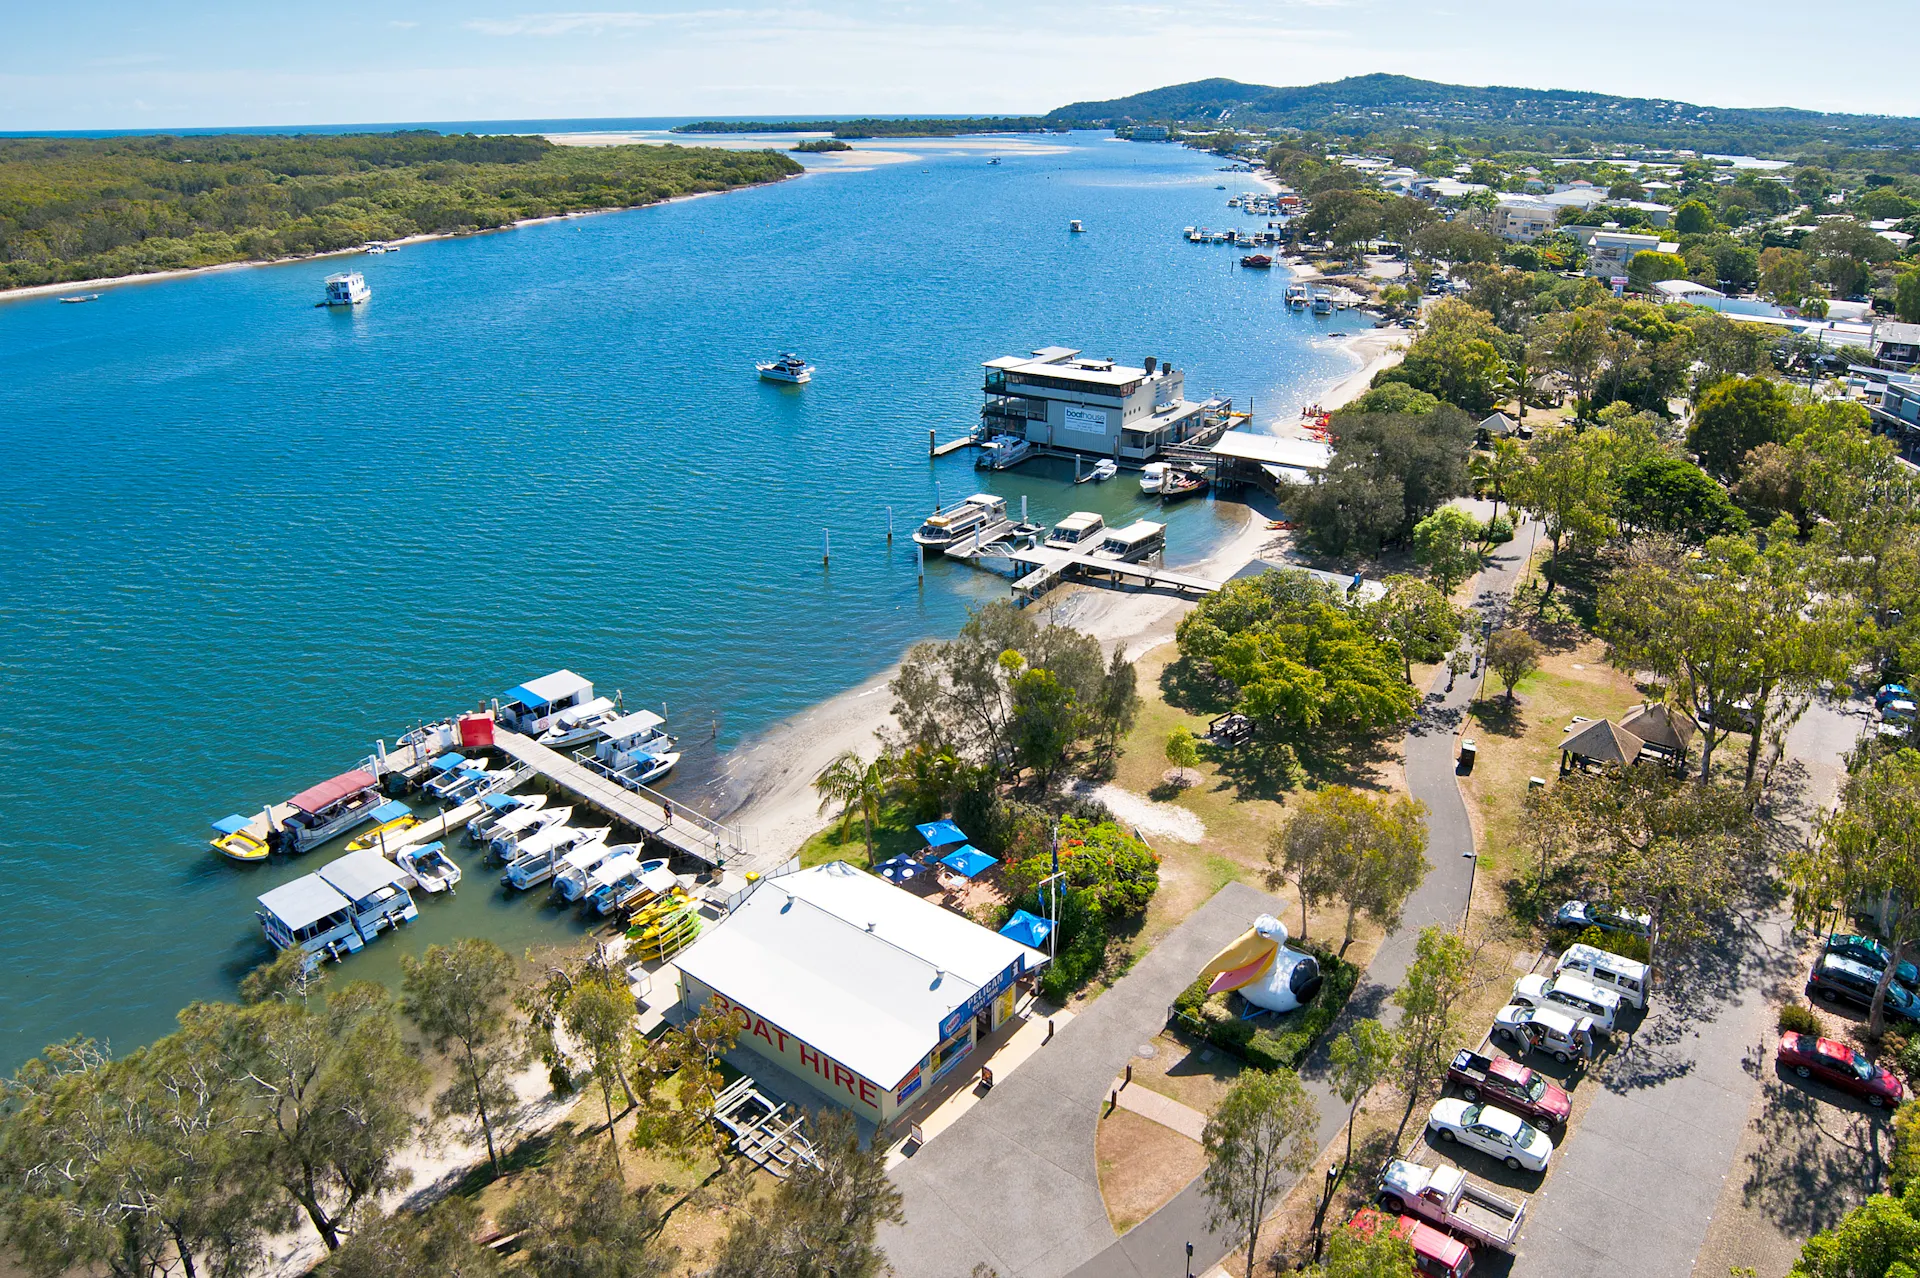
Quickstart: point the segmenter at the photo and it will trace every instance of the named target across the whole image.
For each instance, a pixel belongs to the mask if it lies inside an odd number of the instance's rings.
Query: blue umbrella
[[[1000,934],[1034,949],[1044,949],[1047,939],[1053,928],[1052,922],[1023,910],[1016,910],[1010,920],[1000,930]]]
[[[939,820],[916,826],[918,831],[926,841],[929,847],[937,847],[967,843],[967,836],[950,820]]]
[[[888,881],[898,884],[904,883],[925,871],[926,867],[912,857],[900,854],[881,863],[875,867],[875,872]]]
[[[972,879],[998,863],[996,858],[991,857],[968,844],[964,845],[940,859],[940,863],[953,870],[964,878]]]

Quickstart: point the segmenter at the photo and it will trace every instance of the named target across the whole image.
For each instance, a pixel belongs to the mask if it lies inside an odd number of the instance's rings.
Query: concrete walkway
[[[1383,941],[1327,1040],[1356,1018],[1380,1018],[1391,1024],[1398,1015],[1387,999],[1407,972],[1421,928],[1434,924],[1456,926],[1464,915],[1472,879],[1474,842],[1468,813],[1455,776],[1456,736],[1467,706],[1479,693],[1482,680],[1463,674],[1449,693],[1444,669],[1430,688],[1403,746],[1410,793],[1428,806],[1428,875],[1403,910],[1401,926]],[[1185,1273],[1185,1244],[1193,1242],[1195,1271],[1214,1265],[1227,1253],[1226,1243],[1207,1229],[1208,1205],[1197,1178],[1164,1206],[1073,1272],[1072,1278],[1131,1278]],[[1480,618],[1498,627],[1522,569],[1531,558],[1539,533],[1537,523],[1522,523],[1514,540],[1495,550],[1475,584],[1474,607]],[[1303,1080],[1319,1111],[1318,1144],[1324,1147],[1343,1128],[1347,1110],[1324,1079],[1325,1039],[1302,1069]]]
[[[1127,1085],[1123,1077],[1117,1077],[1112,1085],[1118,1107],[1147,1118],[1198,1142],[1202,1140],[1208,1116],[1176,1100],[1143,1086]]]
[[[1151,1039],[1164,1024],[1168,1007],[1202,964],[1264,912],[1277,911],[1280,902],[1248,886],[1230,883],[1141,958],[1133,969],[944,1132],[891,1173],[903,1196],[906,1225],[885,1227],[879,1239],[896,1271],[914,1278],[969,1278],[976,1263],[985,1261],[1006,1278],[1057,1278],[1111,1245],[1114,1239],[1097,1181],[1094,1135],[1112,1083],[1140,1044]]]

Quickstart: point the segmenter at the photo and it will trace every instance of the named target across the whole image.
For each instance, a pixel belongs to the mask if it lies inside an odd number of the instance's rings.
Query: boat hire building
[[[764,881],[723,922],[679,956],[682,1007],[691,1014],[710,1002],[733,1015],[740,1027],[737,1045],[778,1064],[861,1117],[882,1125],[891,1121],[930,1084],[958,1067],[980,1039],[1014,1016],[1016,979],[1047,961],[1043,954],[843,862],[834,862]]]
[[[1023,437],[1038,450],[1140,463],[1155,459],[1168,445],[1188,442],[1223,422],[1227,401],[1192,402],[1184,397],[1184,373],[1149,356],[1142,367],[1121,366],[1108,359],[1083,358],[1077,349],[1046,346],[1028,357],[1006,356],[986,362],[982,423],[985,434]]]

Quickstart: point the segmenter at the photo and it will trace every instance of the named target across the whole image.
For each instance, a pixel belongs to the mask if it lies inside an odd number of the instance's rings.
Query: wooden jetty
[[[518,733],[497,727],[493,745],[521,765],[588,806],[640,832],[647,839],[715,867],[745,855],[744,845],[736,832],[683,805],[673,803],[670,817],[666,806],[672,801],[650,789],[630,790],[562,754]]]
[[[974,444],[976,440],[973,435],[963,436],[943,443],[937,442],[937,432],[929,429],[929,457],[934,458],[945,456]]]
[[[533,768],[522,764],[509,776],[492,783],[459,805],[396,835],[383,837],[382,851],[389,855],[406,847],[436,840],[444,840],[449,833],[459,829],[481,814],[484,809],[481,799],[492,794],[509,792],[535,773]]]
[[[1141,562],[1123,562],[1085,552],[1070,552],[1044,547],[1008,552],[1007,557],[1016,567],[1029,569],[1012,582],[1012,593],[1017,600],[1028,601],[1046,592],[1068,577],[1121,584],[1136,582],[1145,587],[1162,587],[1201,594],[1215,593],[1223,586],[1222,582]]]

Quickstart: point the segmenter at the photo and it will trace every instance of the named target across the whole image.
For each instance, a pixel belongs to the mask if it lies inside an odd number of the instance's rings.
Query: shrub
[[[1920,1036],[1909,1040],[1897,1055],[1897,1065],[1906,1076],[1909,1082],[1916,1090],[1920,1090]]]
[[[1643,963],[1651,963],[1651,946],[1648,938],[1594,927],[1590,927],[1577,934],[1573,943],[1582,944]]]
[[[1897,1195],[1903,1194],[1909,1185],[1920,1180],[1920,1099],[1908,1101],[1897,1108],[1892,1118],[1893,1146],[1888,1169],[1888,1188],[1890,1193]]]
[[[1789,1001],[1780,1008],[1778,1016],[1778,1029],[1782,1032],[1791,1032],[1824,1037],[1824,1024],[1813,1009]]]
[[[1506,515],[1502,514],[1494,517],[1485,524],[1481,531],[1482,539],[1489,544],[1503,544],[1511,541],[1514,535],[1512,520]]]
[[[1322,986],[1314,998],[1300,1009],[1280,1016],[1245,1021],[1234,1009],[1231,994],[1207,995],[1207,981],[1197,980],[1180,994],[1174,1004],[1175,1018],[1191,1031],[1259,1069],[1297,1068],[1340,1013],[1357,983],[1360,969],[1333,953],[1310,944],[1298,944],[1294,947],[1314,955],[1321,965]]]

